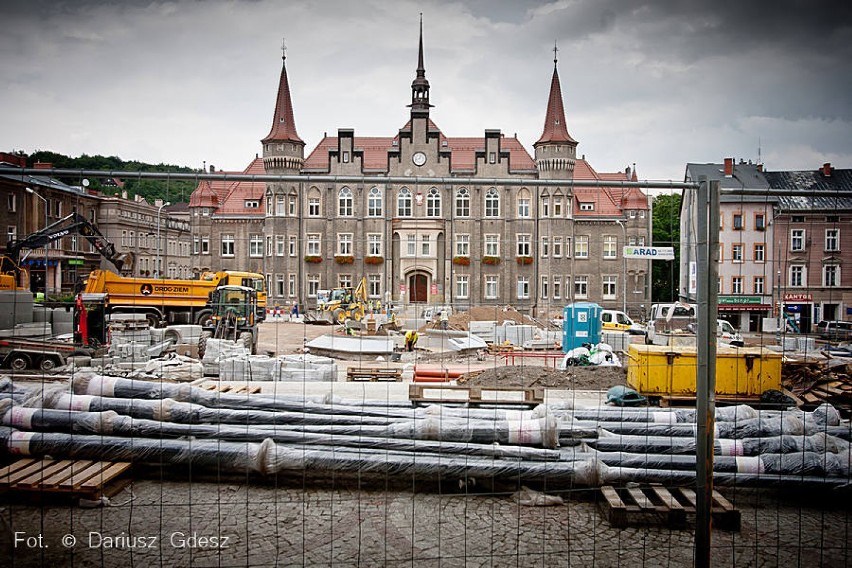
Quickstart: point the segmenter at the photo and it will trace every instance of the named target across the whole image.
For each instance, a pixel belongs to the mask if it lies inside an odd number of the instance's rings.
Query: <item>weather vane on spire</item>
[[[554,42],[553,53],[554,51],[554,61],[553,59],[555,66],[557,63],[557,55],[558,49],[556,39]]]
[[[286,59],[286,53],[287,49],[286,44],[286,39],[284,38],[282,38],[282,58],[285,59]]]

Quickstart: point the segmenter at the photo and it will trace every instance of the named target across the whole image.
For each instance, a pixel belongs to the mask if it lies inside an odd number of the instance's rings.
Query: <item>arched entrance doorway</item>
[[[408,301],[411,303],[426,303],[428,299],[429,281],[429,275],[422,272],[412,272],[407,276],[408,296]]]

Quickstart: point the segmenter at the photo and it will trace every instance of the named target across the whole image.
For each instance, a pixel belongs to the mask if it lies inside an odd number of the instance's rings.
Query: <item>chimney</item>
[[[763,172],[763,169],[764,167],[762,163],[758,163],[757,166],[757,171],[759,172]]]
[[[37,162],[35,163],[34,163],[33,167],[37,169],[52,169],[53,167],[52,163]]]
[[[211,173],[215,173],[215,166],[211,164],[209,167],[209,172]]]
[[[831,175],[832,168],[830,162],[827,162],[823,164],[822,169],[822,175],[826,177],[830,177]]]
[[[734,158],[724,158],[724,176],[729,178],[733,176]]]
[[[121,193],[121,198],[127,200],[128,198],[128,192],[125,190],[124,189]]]

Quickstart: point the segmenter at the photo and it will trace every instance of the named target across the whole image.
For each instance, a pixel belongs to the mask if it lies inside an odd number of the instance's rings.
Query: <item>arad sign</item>
[[[623,249],[624,258],[660,260],[674,260],[674,247],[652,247],[626,246]]]

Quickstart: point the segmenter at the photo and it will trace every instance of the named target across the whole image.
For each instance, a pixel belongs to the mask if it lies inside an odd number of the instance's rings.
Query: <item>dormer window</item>
[[[343,154],[342,161],[345,163],[349,163],[350,159],[350,156],[348,151],[344,151]]]
[[[580,202],[579,207],[580,211],[594,211],[595,209],[594,202]]]
[[[257,200],[246,200],[244,206],[247,209],[255,209],[259,208],[259,201]]]

